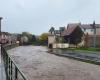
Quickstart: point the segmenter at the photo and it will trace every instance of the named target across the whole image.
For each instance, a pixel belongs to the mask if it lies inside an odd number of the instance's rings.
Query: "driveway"
[[[100,80],[100,66],[87,63],[75,60],[74,60],[67,58],[57,56],[53,54],[51,54],[47,52],[49,50],[45,47],[39,46],[22,46],[15,48],[8,51],[9,55],[10,54],[12,58],[20,68],[27,77],[30,80]]]

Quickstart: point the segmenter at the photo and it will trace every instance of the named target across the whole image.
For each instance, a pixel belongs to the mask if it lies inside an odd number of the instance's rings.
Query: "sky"
[[[80,22],[84,24],[93,23],[94,19],[96,23],[100,23],[100,0],[0,0],[0,16],[3,17],[2,24],[2,31],[4,31],[12,33],[18,33],[25,32],[23,31],[29,32],[33,34],[40,35],[41,33],[48,32],[49,30],[52,26],[56,28],[57,29],[59,29],[59,27],[67,27],[67,24],[70,23],[76,23]]]

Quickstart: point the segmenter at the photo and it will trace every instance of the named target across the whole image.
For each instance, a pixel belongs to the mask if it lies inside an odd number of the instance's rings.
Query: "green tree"
[[[39,39],[42,44],[47,44],[48,42],[48,33],[44,33],[40,35]]]
[[[82,30],[78,25],[72,34],[72,37],[71,42],[76,45],[82,41],[83,34],[84,34]]]
[[[80,27],[78,25],[75,30],[68,36],[66,37],[67,36],[64,37],[68,43],[77,45],[79,43],[83,40],[82,39],[84,33]]]
[[[31,43],[32,41],[32,34],[31,34],[28,32],[22,32],[22,36],[26,36],[28,39],[28,43]]]

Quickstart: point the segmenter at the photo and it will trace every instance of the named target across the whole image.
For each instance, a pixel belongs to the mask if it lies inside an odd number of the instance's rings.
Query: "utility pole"
[[[92,26],[94,30],[93,41],[93,47],[96,48],[96,29],[95,20],[92,25],[90,26]]]
[[[0,52],[1,65],[2,66],[1,69],[1,73],[2,71],[1,76],[0,80],[1,79],[6,79],[4,77],[6,76],[2,74],[4,74],[3,68],[4,66],[3,65],[3,61],[1,57],[3,56],[1,56],[2,54],[2,47],[1,49],[2,45],[2,41],[1,37],[2,39],[1,34],[1,23],[2,17],[0,17],[0,49],[1,47]]]
[[[1,34],[1,23],[2,17],[0,17],[0,36]]]
[[[2,17],[0,17],[0,44],[1,44],[1,23]],[[1,45],[0,45],[0,46],[1,46]]]

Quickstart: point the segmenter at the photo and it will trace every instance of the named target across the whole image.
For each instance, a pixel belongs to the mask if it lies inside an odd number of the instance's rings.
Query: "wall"
[[[100,28],[97,28],[96,31],[96,35],[100,35]]]
[[[100,36],[96,36],[96,47],[100,47]],[[90,37],[89,38],[89,47],[93,47],[93,36],[92,36]]]
[[[52,44],[55,43],[55,36],[51,35],[49,35],[48,38],[48,44]]]
[[[54,45],[53,43],[53,48],[68,48],[69,46],[69,44],[65,43],[55,43]]]

